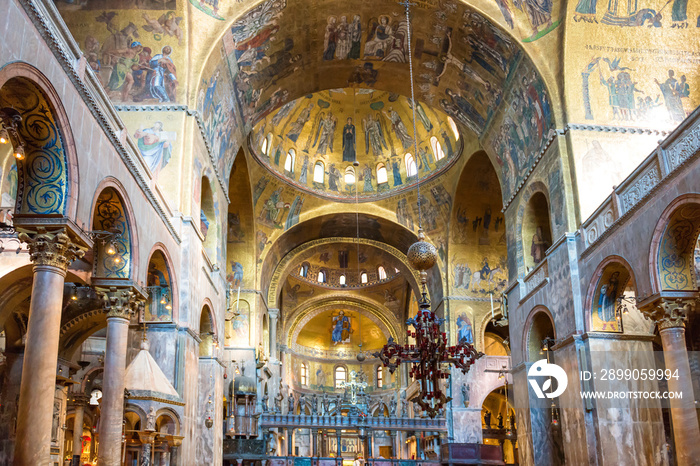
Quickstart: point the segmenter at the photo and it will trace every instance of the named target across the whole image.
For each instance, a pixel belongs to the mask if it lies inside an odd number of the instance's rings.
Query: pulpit
[[[234,379],[230,385],[228,401],[228,409],[229,415],[227,425],[227,436],[232,437],[244,437],[247,439],[251,437],[257,437],[258,433],[258,419],[261,414],[256,412],[257,400],[257,392],[256,385],[254,380],[242,374]]]

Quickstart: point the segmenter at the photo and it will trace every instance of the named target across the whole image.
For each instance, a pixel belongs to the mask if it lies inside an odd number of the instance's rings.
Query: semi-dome
[[[461,152],[462,144],[458,130],[451,117],[420,101],[416,107],[417,155],[413,140],[413,110],[410,98],[397,94],[369,89],[344,88],[317,92],[290,102],[266,116],[255,125],[249,139],[251,151],[259,162],[274,174],[296,187],[323,197],[341,201],[368,200],[383,198],[414,187],[418,180],[433,178],[450,166]]]

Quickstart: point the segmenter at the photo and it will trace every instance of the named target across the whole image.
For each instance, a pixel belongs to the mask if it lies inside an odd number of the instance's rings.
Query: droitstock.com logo
[[[534,363],[528,371],[528,380],[531,386],[538,398],[555,398],[561,395],[565,390],[568,384],[568,380],[566,372],[559,366],[555,364],[548,363],[546,359],[541,359]],[[557,383],[557,389],[551,393],[552,385],[552,379],[555,379]],[[545,393],[548,389],[551,392]]]

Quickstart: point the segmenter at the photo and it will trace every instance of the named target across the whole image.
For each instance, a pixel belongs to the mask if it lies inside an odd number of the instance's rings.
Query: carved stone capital
[[[144,306],[145,302],[131,287],[119,287],[113,286],[108,288],[96,288],[97,293],[103,301],[103,308],[107,313],[107,318],[114,317],[129,319]]]
[[[661,298],[660,300],[649,306],[640,309],[644,316],[656,322],[660,330],[677,327],[684,327],[688,313],[694,311],[696,300],[688,298]]]
[[[76,259],[83,257],[87,248],[72,241],[65,227],[63,227],[49,231],[47,228],[39,227],[33,232],[27,231],[21,231],[18,236],[20,240],[28,245],[31,260],[36,265],[41,265],[57,267],[65,272],[70,264]]]
[[[268,316],[271,320],[273,319],[277,319],[279,316],[279,309],[271,308],[272,309],[268,309]]]

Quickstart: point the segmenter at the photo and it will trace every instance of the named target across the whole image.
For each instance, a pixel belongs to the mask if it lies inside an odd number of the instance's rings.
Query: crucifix
[[[365,382],[356,382],[356,374],[354,370],[350,372],[351,381],[349,382],[342,381],[339,383],[339,387],[350,391],[350,398],[351,404],[356,405],[357,403],[357,397],[358,389],[362,390],[369,385]]]

